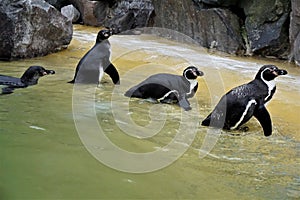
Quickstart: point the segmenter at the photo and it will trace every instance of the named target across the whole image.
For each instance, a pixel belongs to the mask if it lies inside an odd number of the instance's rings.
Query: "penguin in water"
[[[111,48],[110,43],[107,39],[112,35],[118,33],[119,31],[115,29],[105,29],[98,32],[95,45],[82,57],[77,66],[73,80],[67,83],[74,83],[95,84],[99,84],[103,76],[104,72],[108,74],[111,78],[114,84],[120,84],[120,80],[118,72],[114,65],[110,61]]]
[[[197,79],[198,76],[202,76],[205,74],[193,66],[188,66],[183,72],[182,76],[164,73],[155,74],[149,77],[137,85],[133,87],[126,91],[125,96],[129,97],[133,97],[145,99],[150,98],[154,99],[162,103],[178,103],[180,107],[184,108],[186,111],[191,109],[190,104],[187,98],[190,98],[194,96],[198,88],[198,84]]]
[[[287,71],[282,69],[278,69],[275,65],[263,65],[260,69],[256,75],[254,80],[246,84],[234,88],[224,95],[211,113],[202,122],[202,126],[210,126],[218,128],[222,128],[227,130],[231,130],[238,129],[242,125],[246,123],[253,116],[258,120],[262,127],[264,132],[264,136],[270,136],[272,133],[272,125],[270,116],[265,106],[266,103],[271,100],[275,92],[276,88],[275,82],[275,78],[280,75],[286,75]]]
[[[20,78],[3,75],[0,75],[0,85],[4,85],[8,87],[6,87],[2,88],[2,93],[0,94],[8,94],[13,93],[14,89],[19,88],[25,88],[29,86],[38,84],[38,81],[40,77],[51,74],[55,74],[55,71],[53,70],[47,70],[44,68],[40,66],[30,66],[24,73]]]

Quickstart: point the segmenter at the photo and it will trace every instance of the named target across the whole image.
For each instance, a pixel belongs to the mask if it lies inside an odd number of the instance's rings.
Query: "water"
[[[214,54],[192,45],[186,45],[148,35],[121,35],[111,37],[112,51],[112,60],[121,74],[121,86],[114,87],[109,77],[105,76],[101,85],[96,89],[90,86],[84,86],[73,92],[73,85],[65,83],[73,78],[75,66],[86,51],[94,44],[97,28],[79,26],[75,26],[74,39],[67,50],[40,58],[0,63],[0,73],[19,77],[29,65],[40,65],[56,71],[55,75],[41,78],[38,85],[16,90],[13,94],[0,96],[0,199],[139,199],[143,198],[162,199],[300,199],[299,163],[300,139],[299,129],[300,93],[300,70],[289,63],[263,59],[241,58]],[[264,64],[274,64],[287,70],[290,75],[277,78],[277,92],[267,107],[271,115],[273,124],[273,135],[268,138],[264,137],[260,126],[254,118],[246,125],[251,129],[247,132],[222,132],[221,136],[216,136],[216,143],[204,158],[199,158],[199,153],[203,152],[203,144],[208,137],[215,137],[208,134],[209,129],[198,124],[211,110],[222,94],[231,88],[249,81],[253,78],[259,67]],[[129,99],[123,96],[126,89],[154,73],[165,72],[180,74],[185,67],[191,64],[197,66],[206,74],[199,80],[199,89],[195,97],[190,100],[193,110],[186,112],[176,106],[155,104],[144,100]],[[85,136],[100,132],[99,126],[102,130],[101,141],[96,140],[85,141]],[[147,155],[138,159],[131,158],[128,162],[126,152]],[[138,170],[142,171],[151,167],[157,171],[145,173],[127,173],[122,171]],[[106,142],[107,138],[126,153],[118,157],[119,152]],[[95,158],[100,151],[100,156],[106,155],[111,163],[100,162]],[[167,162],[173,159],[172,164],[160,169],[156,164]],[[147,160],[148,152],[160,152],[159,156],[153,155],[153,160]],[[99,125],[96,129],[90,121],[96,119]]]

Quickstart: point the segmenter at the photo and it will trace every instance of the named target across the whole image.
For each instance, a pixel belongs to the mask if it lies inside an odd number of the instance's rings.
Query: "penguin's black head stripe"
[[[36,84],[39,78],[46,75],[51,74],[55,74],[55,71],[53,70],[47,70],[44,68],[40,66],[30,66],[24,73],[21,78],[20,78],[22,82],[27,84],[30,85]]]
[[[205,74],[202,71],[198,70],[199,69],[193,66],[190,66],[186,68],[183,72],[183,76],[188,79],[195,79],[199,76],[203,76]]]
[[[105,30],[100,30],[98,33],[96,41],[96,43],[99,43],[103,41],[104,40],[108,39],[113,33],[112,29],[103,29]]]
[[[277,76],[282,75],[286,75],[288,73],[287,71],[283,69],[279,69],[277,66],[273,65],[265,65],[263,66],[262,66],[256,76],[256,79],[262,79],[268,81],[270,81],[276,78]]]

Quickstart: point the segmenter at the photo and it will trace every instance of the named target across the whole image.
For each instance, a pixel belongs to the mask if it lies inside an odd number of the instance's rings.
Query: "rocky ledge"
[[[232,54],[254,56],[273,57],[293,61],[300,66],[300,4],[298,0],[177,0],[75,0],[46,0],[47,2],[40,0],[2,0],[0,4],[0,30],[4,33],[0,37],[0,59],[7,60],[44,55],[66,47],[70,42],[72,35],[72,23],[78,23],[95,26],[119,26],[123,31],[139,27],[152,26],[165,28],[181,32],[196,40],[201,46]]]

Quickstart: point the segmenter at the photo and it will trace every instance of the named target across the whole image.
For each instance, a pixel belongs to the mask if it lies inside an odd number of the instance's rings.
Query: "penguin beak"
[[[112,27],[114,28],[109,28],[110,36],[116,34],[120,33],[121,32],[121,28],[117,27]]]
[[[289,73],[285,70],[281,69],[277,69],[271,72],[276,76],[276,77],[280,75],[285,75]]]
[[[43,73],[43,75],[55,74],[55,71],[53,70],[45,70]]]
[[[202,76],[205,74],[203,72],[197,69],[198,70],[193,70],[194,77],[195,76]]]

